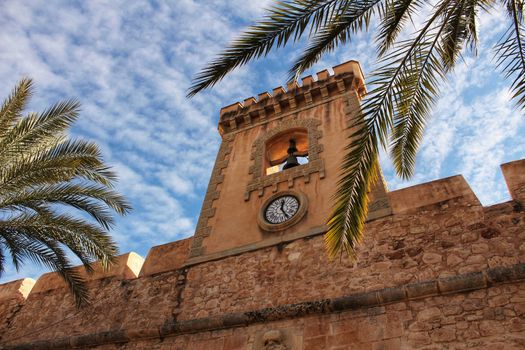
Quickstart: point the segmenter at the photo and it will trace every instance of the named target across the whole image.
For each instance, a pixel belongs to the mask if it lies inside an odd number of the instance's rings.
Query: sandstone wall
[[[314,350],[323,349],[383,349],[387,350],[412,349],[523,349],[525,345],[525,324],[523,317],[525,310],[525,284],[506,285],[474,292],[443,297],[432,297],[417,301],[397,303],[360,310],[327,315],[306,317],[278,322],[273,322],[240,328],[198,333],[152,341],[141,341],[124,345],[95,347],[98,349],[114,349],[217,350],[263,349],[261,338],[271,330],[280,330],[283,344],[292,345],[294,349]]]
[[[35,282],[34,280],[27,278],[0,285],[0,334],[5,334],[8,330],[11,323],[18,312],[22,308],[29,293],[33,287]]]
[[[119,266],[108,272],[97,271],[89,283],[93,298],[92,307],[76,310],[67,290],[54,273],[41,276],[28,295],[19,281],[0,286],[0,346],[6,349],[51,349],[84,347],[102,349],[263,349],[264,337],[274,337],[267,331],[276,330],[282,343],[293,349],[358,349],[525,348],[525,213],[523,208],[525,188],[525,159],[502,167],[514,200],[483,208],[462,177],[458,176],[389,193],[394,214],[368,223],[356,263],[343,258],[331,262],[326,259],[321,235],[195,264],[186,264],[191,239],[152,248],[143,265],[140,257],[128,253],[121,257]]]

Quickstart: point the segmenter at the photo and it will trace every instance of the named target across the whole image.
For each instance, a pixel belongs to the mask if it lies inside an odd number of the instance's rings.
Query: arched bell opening
[[[304,164],[308,164],[308,133],[306,128],[299,128],[295,129],[287,130],[273,137],[265,143],[265,174],[268,175],[275,173]]]

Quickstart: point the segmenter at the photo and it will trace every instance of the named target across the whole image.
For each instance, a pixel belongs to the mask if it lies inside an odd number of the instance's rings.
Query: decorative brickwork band
[[[232,313],[197,319],[173,322],[168,320],[162,328],[143,329],[130,331],[118,330],[37,342],[23,344],[0,346],[0,350],[21,350],[76,349],[148,339],[162,339],[169,336],[247,326],[253,324],[264,322],[270,322],[312,315],[347,311],[380,306],[388,304],[420,299],[430,297],[478,290],[506,283],[513,283],[525,280],[525,263],[510,266],[494,268],[483,271],[409,284],[397,287],[381,289],[364,293],[354,294],[338,298],[312,301],[266,308],[247,312]]]
[[[223,182],[224,178],[222,172],[228,165],[228,156],[231,152],[232,148],[232,142],[235,136],[236,135],[230,134],[228,135],[224,135],[222,140],[209,183],[207,192],[206,192],[201,211],[193,239],[192,245],[190,250],[189,257],[195,257],[203,254],[202,245],[204,238],[210,234],[211,229],[208,225],[209,218],[213,217],[215,213],[215,208],[213,208],[213,202],[218,199],[220,195],[220,191],[216,190],[218,185]]]
[[[319,173],[320,178],[325,178],[325,169],[323,160],[319,157],[324,147],[318,142],[322,136],[322,132],[317,128],[321,125],[321,121],[312,118],[306,119],[289,118],[284,120],[278,125],[257,139],[253,144],[250,158],[253,162],[248,171],[253,175],[247,186],[244,198],[247,202],[250,198],[251,192],[256,191],[260,197],[264,195],[264,191],[266,187],[273,187],[275,192],[279,183],[284,182],[288,182],[288,188],[293,188],[294,182],[297,178],[302,178],[305,183],[309,182],[310,175],[314,173]],[[309,162],[305,164],[273,174],[267,175],[263,174],[263,170],[265,147],[266,143],[275,136],[286,131],[301,128],[306,129],[308,136],[308,154]]]

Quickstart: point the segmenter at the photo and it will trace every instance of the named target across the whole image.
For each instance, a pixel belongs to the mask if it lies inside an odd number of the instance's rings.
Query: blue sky
[[[63,98],[78,98],[82,104],[82,115],[73,130],[73,136],[95,140],[101,146],[106,160],[120,175],[119,190],[127,196],[134,206],[134,211],[118,223],[113,234],[122,252],[134,251],[145,257],[150,247],[192,235],[220,140],[216,128],[220,107],[284,84],[288,67],[300,51],[300,45],[273,53],[266,59],[239,69],[213,89],[188,100],[184,97],[193,75],[245,27],[260,16],[271,1],[218,0],[136,1],[7,1],[0,2],[0,42],[4,43],[0,55],[0,97],[4,98],[22,76],[34,78],[37,90],[29,109],[38,111]],[[488,205],[510,199],[499,169],[499,164],[524,157],[525,143],[519,138],[525,134],[525,124],[520,113],[514,110],[509,100],[508,84],[496,70],[491,49],[505,28],[505,18],[501,10],[488,15],[482,15],[480,23],[480,44],[478,57],[468,55],[449,78],[430,122],[418,157],[416,174],[409,183],[396,178],[389,160],[383,154],[382,167],[390,190],[461,173],[465,176],[483,204]],[[373,38],[367,34],[359,34],[351,45],[342,47],[322,60],[306,75],[351,59],[360,60],[366,75],[374,68]],[[28,264],[17,274],[10,265],[0,282],[41,274],[44,270]]]

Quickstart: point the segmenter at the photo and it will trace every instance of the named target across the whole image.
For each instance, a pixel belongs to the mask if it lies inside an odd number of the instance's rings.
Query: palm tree
[[[326,53],[349,42],[358,31],[368,29],[371,18],[375,16],[378,24],[376,36],[379,68],[371,75],[369,91],[362,105],[361,118],[355,122],[357,131],[351,136],[343,163],[333,210],[328,220],[328,229],[325,240],[330,257],[344,250],[354,256],[356,244],[360,241],[367,212],[369,188],[378,176],[378,153],[380,146],[388,150],[398,175],[405,179],[412,177],[417,152],[426,124],[439,93],[439,87],[455,66],[462,53],[470,48],[475,54],[478,41],[477,24],[480,14],[489,15],[504,8],[508,22],[508,30],[496,46],[496,63],[511,82],[513,97],[519,110],[525,108],[525,51],[524,0],[437,0],[432,2],[417,0],[290,0],[278,2],[268,10],[263,20],[252,26],[196,76],[188,94],[190,96],[214,85],[235,68],[266,55],[275,47],[282,47],[307,35],[309,43],[288,73],[293,80],[315,63]],[[406,39],[400,40],[398,36],[412,20],[416,13],[420,13],[428,8],[426,19]]]
[[[118,248],[107,232],[114,223],[111,210],[124,216],[130,209],[124,198],[111,189],[116,175],[103,163],[98,146],[92,142],[68,138],[66,132],[77,118],[80,104],[73,100],[58,103],[41,113],[22,114],[31,95],[32,83],[30,79],[22,79],[0,108],[0,273],[4,272],[7,252],[17,270],[28,259],[57,271],[67,283],[78,307],[88,303],[88,293],[80,269],[73,269],[66,248],[80,259],[88,273],[93,270],[89,263],[99,259],[104,269],[114,262]]]

